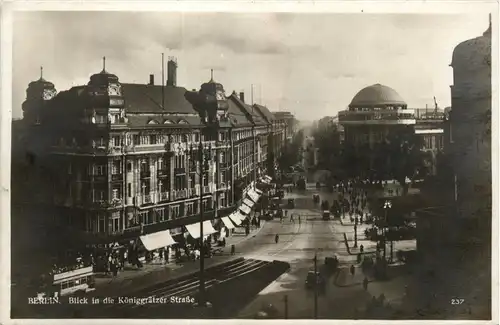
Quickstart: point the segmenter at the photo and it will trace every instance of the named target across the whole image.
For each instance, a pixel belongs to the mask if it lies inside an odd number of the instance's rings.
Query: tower
[[[167,86],[175,87],[176,86],[177,74],[177,61],[175,57],[169,57],[169,59],[167,65]]]
[[[44,79],[43,76],[43,67],[40,67],[40,77],[38,80],[30,82],[26,91],[26,100],[22,103],[23,117],[28,124],[33,125],[37,125],[41,123],[42,115],[42,111],[47,102],[51,100],[56,96],[57,92],[53,83]]]

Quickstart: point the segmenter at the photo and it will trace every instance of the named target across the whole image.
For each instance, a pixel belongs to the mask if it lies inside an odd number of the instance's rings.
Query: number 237
[[[464,303],[465,299],[451,299],[451,305],[460,305]]]

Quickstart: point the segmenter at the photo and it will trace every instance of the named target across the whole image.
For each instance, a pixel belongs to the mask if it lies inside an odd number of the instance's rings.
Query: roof
[[[202,125],[200,117],[197,115],[184,116],[165,114],[152,116],[136,115],[128,115],[128,127],[135,127],[154,126],[163,125],[172,127],[175,126],[180,126],[184,127],[193,126],[198,126]]]
[[[268,123],[272,123],[273,119],[274,121],[274,116],[267,107],[260,105],[256,104],[252,105],[256,108],[267,121]]]
[[[491,62],[490,55],[491,57],[491,19],[490,24],[488,29],[484,32],[482,36],[467,40],[462,42],[456,46],[453,52],[451,66],[454,67],[470,68],[477,65],[485,64],[485,61]]]
[[[128,113],[174,113],[197,114],[190,102],[184,96],[187,90],[182,87],[170,87],[172,86],[163,87],[164,95],[164,110],[162,107],[162,87],[154,85],[134,84],[121,83],[122,91],[125,101],[125,108]]]
[[[372,107],[390,105],[406,105],[405,101],[402,98],[395,90],[387,86],[379,84],[375,84],[364,88],[357,93],[352,100],[349,107]]]
[[[283,111],[278,111],[276,112],[272,112],[272,113],[276,119],[290,119],[294,118],[293,114],[291,112]]]
[[[230,96],[227,98],[228,106],[228,110],[229,118],[231,122],[234,126],[251,126],[252,122],[248,119],[245,113],[240,108],[235,96]]]
[[[236,94],[237,93],[232,93],[234,94],[231,94],[230,98],[234,98],[233,99],[241,109],[245,110],[246,113],[251,116],[252,120],[250,122],[256,123],[254,124],[257,125],[266,125],[268,124],[266,120],[263,117],[254,107],[243,102]]]

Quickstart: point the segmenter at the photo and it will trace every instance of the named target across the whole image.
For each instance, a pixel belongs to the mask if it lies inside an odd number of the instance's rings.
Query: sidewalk
[[[199,270],[199,261],[190,261],[177,264],[173,260],[166,264],[157,260],[149,263],[144,263],[141,269],[132,266],[126,265],[124,270],[119,273],[115,279],[110,275],[96,274],[95,283],[95,290],[90,293],[92,295],[106,296],[133,291],[138,291],[144,288],[158,284],[170,279],[180,277],[187,274],[193,273]],[[247,237],[244,232],[237,231],[230,237],[226,239],[226,247],[222,248],[224,252],[205,259],[205,269],[217,264],[225,262],[237,257],[230,254],[231,245],[236,245],[254,237],[265,225],[265,221],[262,221],[260,228],[253,229]]]

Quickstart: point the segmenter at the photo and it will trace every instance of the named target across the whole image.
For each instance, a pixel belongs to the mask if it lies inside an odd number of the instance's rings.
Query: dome
[[[103,70],[99,73],[95,74],[90,77],[89,85],[100,86],[106,86],[112,83],[118,83],[119,80],[117,76],[113,74],[106,71],[105,66],[106,59],[107,58],[103,57]]]
[[[480,65],[490,65],[491,55],[491,19],[490,24],[487,30],[482,34],[484,35],[471,39],[462,42],[456,46],[453,52],[451,66],[454,67],[463,67],[465,68]]]
[[[393,89],[384,85],[379,84],[375,84],[368,87],[364,88],[355,95],[350,104],[349,107],[366,107],[389,106],[406,106],[405,102],[399,94]]]

